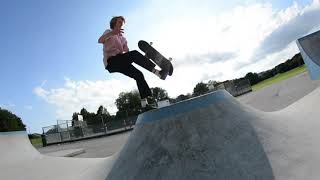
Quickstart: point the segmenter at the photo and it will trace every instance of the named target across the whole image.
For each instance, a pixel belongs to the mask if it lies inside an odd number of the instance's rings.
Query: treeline
[[[142,111],[140,100],[140,96],[137,90],[127,92],[121,92],[115,102],[115,104],[118,110],[115,115],[111,115],[108,111],[106,107],[100,105],[96,112],[88,112],[87,109],[83,108],[78,112],[74,112],[72,116],[73,123],[80,120],[78,118],[80,114],[83,118],[83,122],[85,120],[87,125],[94,125],[104,123],[108,126],[112,126],[112,124],[117,124],[117,121],[122,120],[125,118],[139,115]],[[170,98],[166,90],[162,88],[158,87],[151,88],[152,96],[155,101],[160,101],[164,100],[169,99],[170,103],[174,103],[188,99],[188,98],[197,96],[203,94],[207,93],[209,90],[208,85],[202,82],[197,84],[194,88],[193,93],[185,95],[182,94],[175,98]]]
[[[20,131],[25,130],[25,126],[22,121],[20,117],[17,116],[11,112],[5,109],[2,109],[0,106],[0,132],[16,131]]]
[[[304,64],[304,62],[300,53],[298,53],[290,59],[289,59],[283,63],[280,64],[269,70],[263,72],[257,73],[253,73],[251,72],[247,73],[245,77],[243,77],[247,79],[250,81],[251,85],[254,85],[262,81],[270,78],[280,73],[283,73],[300,66]]]
[[[243,77],[238,78],[230,80],[226,80],[229,81],[239,82],[246,79],[249,80],[251,85],[254,85],[262,81],[270,78],[280,73],[283,73],[293,69],[300,66],[304,64],[303,58],[302,57],[300,53],[297,54],[293,56],[293,57],[269,70],[263,72],[257,73],[250,72],[248,73]],[[177,102],[188,99],[192,97],[198,96],[209,92],[209,87],[215,87],[215,86],[225,82],[220,82],[213,80],[211,80],[207,83],[201,82],[196,85],[193,90],[193,94],[182,94],[172,101],[173,102]]]
[[[170,99],[173,100],[170,102],[175,103],[185,100],[186,100],[190,98],[199,96],[205,94],[209,92],[209,88],[210,86],[214,86],[219,83],[219,82],[211,80],[207,83],[201,82],[197,83],[193,89],[193,92],[191,93],[185,94],[181,94],[174,99]]]
[[[81,109],[80,112],[74,112],[72,116],[72,120],[74,121],[78,121],[78,114],[82,116],[84,121],[86,121],[87,125],[92,125],[101,124],[101,122],[105,123],[108,126],[112,126],[112,124],[117,124],[116,120],[117,121],[122,120],[125,118],[129,117],[136,116],[142,112],[142,110],[140,102],[140,96],[138,92],[139,91],[133,90],[135,91],[125,92],[121,92],[115,102],[115,104],[118,110],[115,115],[111,115],[108,111],[106,107],[100,105],[96,112],[89,112],[84,108]],[[154,87],[156,88],[151,88],[152,92],[152,97],[153,97],[155,101],[160,101],[165,99],[169,99],[169,97],[167,91],[159,87]]]

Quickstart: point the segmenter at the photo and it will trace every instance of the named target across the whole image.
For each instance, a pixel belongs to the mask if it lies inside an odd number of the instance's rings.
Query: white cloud
[[[35,88],[34,88],[33,92],[40,97],[46,99],[46,98],[49,93],[49,92],[44,89],[40,86]]]
[[[304,7],[295,2],[287,8],[282,10],[275,10],[271,4],[254,4],[238,6],[231,10],[222,14],[213,14],[207,11],[195,11],[200,15],[181,13],[170,12],[169,18],[151,19],[157,22],[152,29],[155,31],[144,36],[155,38],[155,47],[164,54],[173,56],[173,62],[175,69],[174,76],[175,82],[162,84],[173,96],[183,93],[190,92],[196,83],[211,77],[215,80],[225,80],[242,76],[251,71],[258,72],[268,69],[290,58],[299,51],[293,42],[300,37],[320,28],[320,9],[319,2],[315,0],[312,3]],[[156,11],[156,7],[147,6],[148,11]],[[179,84],[179,88],[171,88],[175,84]],[[189,12],[193,11],[195,7],[189,7]]]
[[[290,43],[295,42],[295,40],[309,33],[315,29],[319,30],[320,26],[319,20],[320,18],[320,7],[318,1],[314,1],[313,3],[303,8],[298,6],[298,4],[294,2],[293,6],[283,11],[280,11],[274,19],[274,21],[279,22],[277,26],[273,28],[271,32],[266,36],[262,42],[261,42],[253,55],[252,60],[255,61],[262,60],[268,55],[279,52],[286,48]]]
[[[70,119],[73,112],[78,112],[84,107],[91,112],[96,112],[99,106],[102,105],[107,108],[110,113],[114,113],[117,110],[114,103],[120,92],[133,90],[132,89],[136,87],[134,81],[121,80],[113,79],[105,81],[74,81],[70,79],[66,78],[64,86],[61,88],[47,90],[42,87],[38,87],[34,88],[34,93],[40,97],[48,103],[55,106],[57,110],[57,119]]]

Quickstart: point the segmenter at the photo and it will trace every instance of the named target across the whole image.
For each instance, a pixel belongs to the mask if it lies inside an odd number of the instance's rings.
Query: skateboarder
[[[167,74],[166,72],[155,69],[155,64],[150,60],[136,50],[130,51],[129,50],[126,39],[123,35],[124,31],[123,31],[122,27],[125,22],[125,18],[122,16],[116,16],[111,19],[110,24],[110,29],[107,29],[99,39],[97,42],[103,44],[103,61],[106,71],[107,69],[110,73],[117,72],[121,73],[136,80],[136,81],[141,99],[141,105],[144,110],[148,110],[154,108],[149,104],[148,100],[152,99],[151,96],[151,91],[141,71],[140,71],[132,65],[133,62],[146,69],[158,76],[162,80],[166,79]]]

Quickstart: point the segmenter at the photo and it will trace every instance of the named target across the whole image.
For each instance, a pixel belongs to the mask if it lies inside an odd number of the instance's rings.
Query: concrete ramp
[[[254,129],[249,121],[259,117],[249,112],[229,94],[225,91],[219,91],[214,93],[182,102],[170,107],[163,108],[153,112],[148,112],[140,116],[134,131],[119,156],[108,179],[215,179],[256,179],[274,179],[271,167],[262,145]],[[116,169],[121,169],[123,173],[117,173]]]
[[[135,130],[122,150],[107,179],[232,179],[238,180],[255,179],[319,179],[320,175],[318,168],[320,164],[320,145],[319,141],[320,135],[320,111],[316,110],[320,97],[320,89],[318,88],[307,96],[287,108],[280,111],[269,113],[259,111],[247,106],[243,105],[225,91],[220,91],[180,103],[173,106],[144,114],[140,116]],[[120,167],[124,173],[116,173]]]
[[[139,116],[136,126],[123,149],[115,155],[109,158],[92,159],[62,158],[43,156],[33,149],[28,141],[25,133],[1,133],[0,138],[1,154],[0,169],[0,179],[75,179],[106,179],[110,180],[117,179],[137,179],[142,180],[157,179],[161,180],[176,179],[231,179],[238,180],[259,179],[302,180],[300,179],[319,180],[320,174],[318,168],[320,164],[320,124],[319,120],[320,112],[317,107],[320,100],[320,87],[290,106],[280,111],[269,113],[259,111],[242,104],[225,91],[218,91],[156,110],[145,113]]]
[[[112,163],[112,158],[104,158],[86,159],[76,158],[56,157],[46,156],[41,154],[31,145],[26,132],[22,131],[16,132],[0,133],[0,180],[27,180],[25,179],[35,180],[75,180],[104,179],[109,171],[110,163]]]
[[[296,42],[299,49],[306,65],[307,65],[309,72],[310,75],[313,80],[318,79],[320,78],[320,31],[318,31],[313,33],[299,39]]]

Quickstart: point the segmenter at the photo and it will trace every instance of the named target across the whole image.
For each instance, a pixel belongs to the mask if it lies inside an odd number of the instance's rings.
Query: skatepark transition
[[[137,123],[127,142],[120,152],[106,158],[78,158],[52,157],[43,155],[34,149],[28,140],[26,132],[16,132],[0,133],[0,179],[9,179],[18,180],[22,179],[47,180],[67,179],[72,180],[93,179],[102,180],[137,179],[142,180],[157,179],[162,180],[175,179],[200,179],[204,180],[219,179],[229,179],[240,180],[257,179],[276,180],[298,179],[318,180],[320,176],[319,168],[320,164],[320,123],[319,119],[320,115],[318,108],[320,100],[320,87],[286,108],[276,112],[264,112],[245,105],[238,101],[226,91],[222,90],[184,101],[139,115]]]

